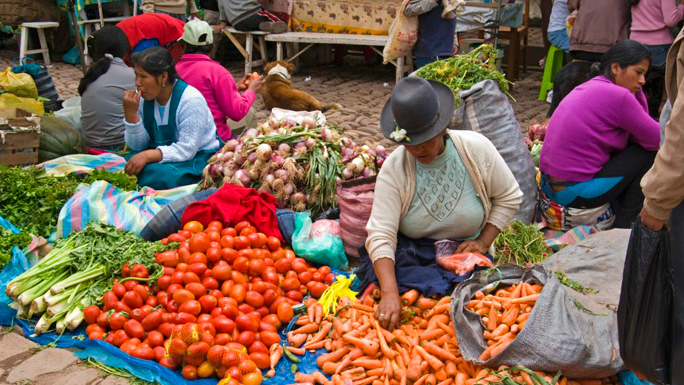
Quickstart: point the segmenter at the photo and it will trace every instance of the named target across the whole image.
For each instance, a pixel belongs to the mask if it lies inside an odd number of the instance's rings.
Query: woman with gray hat
[[[522,193],[512,173],[492,143],[481,134],[469,131],[453,131],[446,128],[453,115],[454,95],[445,84],[410,76],[398,82],[382,112],[380,125],[385,136],[402,145],[386,159],[377,178],[373,207],[367,227],[366,255],[361,264],[360,274],[366,274],[365,283],[376,282],[381,286],[382,298],[376,315],[384,328],[394,328],[400,321],[400,292],[413,288],[423,289],[424,294],[429,295],[445,290],[442,281],[449,287],[455,276],[434,265],[434,240],[448,239],[461,242],[457,252],[473,252],[486,253],[499,233],[510,221],[522,201]]]

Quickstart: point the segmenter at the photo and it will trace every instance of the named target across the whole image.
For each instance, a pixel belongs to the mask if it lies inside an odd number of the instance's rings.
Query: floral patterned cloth
[[[397,14],[397,10],[401,7],[402,0],[336,0],[332,1],[320,0],[294,0],[290,27],[292,31],[305,32],[338,33],[378,35],[387,35],[390,27]]]

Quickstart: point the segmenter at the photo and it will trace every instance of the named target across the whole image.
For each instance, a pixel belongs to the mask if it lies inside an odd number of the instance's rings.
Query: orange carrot
[[[309,345],[322,341],[328,334],[334,325],[332,323],[328,323],[323,326],[322,326],[320,330],[313,339],[306,344],[305,343],[304,348],[309,349]]]
[[[497,345],[493,347],[490,353],[492,357],[494,357],[500,353],[502,351],[509,345],[511,341],[509,340],[502,340],[502,342]]]
[[[419,345],[415,346],[414,345],[414,350],[416,350],[434,370],[438,370],[444,367],[444,363],[435,357],[433,356],[420,346]]]
[[[437,326],[443,330],[449,335],[453,337],[457,335],[456,334],[455,331],[453,327],[450,327],[444,323],[438,321],[436,324],[437,324]]]
[[[330,375],[338,373],[338,370],[341,364],[341,363],[330,362],[326,362],[321,366],[319,366],[323,371],[325,374],[329,374]]]
[[[298,355],[304,355],[306,352],[307,351],[303,348],[297,348],[290,346],[286,346],[286,350],[287,349],[292,353]]]
[[[413,385],[420,385],[424,384],[427,379],[429,375],[430,374],[426,374],[422,376],[416,381],[415,381]]]
[[[502,323],[491,333],[493,339],[494,338],[499,337],[504,335],[505,334],[509,331],[509,328],[506,324]]]
[[[373,297],[371,296],[366,296],[363,300],[363,305],[371,307],[374,305],[375,301]]]
[[[496,310],[494,306],[491,306],[489,312],[488,317],[487,328],[490,332],[495,330],[497,326],[496,317]]]
[[[451,385],[452,381],[453,383],[453,378],[448,378],[438,383],[437,385]]]
[[[539,298],[540,294],[538,293],[522,297],[511,300],[512,305],[513,304],[518,304],[534,302]]]
[[[467,374],[462,372],[458,372],[455,377],[455,385],[465,385],[467,378],[468,380],[468,376]]]
[[[401,297],[401,301],[403,306],[411,306],[418,298],[419,294],[418,290],[415,289],[411,289],[403,294]]]
[[[535,385],[535,384],[529,374],[524,371],[521,371],[520,373],[526,385]]]
[[[519,305],[512,305],[504,314],[502,318],[502,324],[506,324],[509,328],[514,324],[517,317],[518,317],[519,311]]]
[[[425,318],[429,318],[436,314],[440,314],[449,312],[450,310],[450,303],[446,303],[446,304],[439,305],[432,308],[425,312],[424,315]],[[444,297],[447,298],[449,297]]]
[[[313,352],[318,349],[324,348],[329,341],[330,343],[330,340],[322,340],[324,341],[320,341],[313,343],[310,342],[303,346],[302,348],[303,348],[312,352]]]
[[[321,356],[316,359],[316,364],[318,364],[318,367],[323,367],[323,364],[327,362],[337,362],[346,355],[349,351],[349,347],[345,346],[343,348]]]
[[[419,336],[421,340],[430,340],[438,338],[445,334],[445,332],[441,329],[432,329],[434,330],[430,330],[420,333]]]
[[[358,302],[354,302],[352,305],[352,306],[354,309],[366,312],[372,313],[375,311],[372,306],[367,306]]]
[[[428,298],[422,297],[418,299],[416,303],[418,307],[421,311],[425,311],[428,310],[436,305],[436,301]]]
[[[374,355],[378,352],[379,348],[379,344],[371,340],[358,338],[347,335],[343,336],[343,338],[345,341],[363,350],[364,353],[370,356]]]
[[[314,375],[306,374],[301,372],[297,372],[294,377],[294,381],[300,383],[315,383],[316,379]]]
[[[379,330],[382,334],[388,344],[392,343],[396,338],[392,333],[385,329],[380,326]]]
[[[443,381],[447,379],[447,375],[445,370],[442,368],[434,373],[435,377],[437,381]]]
[[[289,334],[288,332],[288,341],[290,345],[295,347],[299,347],[306,341],[307,335],[305,334],[301,334],[293,335],[295,334],[290,335],[291,331]]]
[[[368,358],[369,357],[361,357],[351,362],[353,366],[361,367],[367,369],[375,369],[382,368],[382,363],[380,360]]]
[[[372,382],[376,380],[380,377],[376,376],[372,376],[360,380],[354,381],[353,380],[353,385],[368,385],[374,383]],[[368,297],[366,298],[371,298],[369,297]]]
[[[380,348],[383,354],[390,359],[394,358],[396,354],[396,352],[389,348],[383,334],[382,333],[381,328],[379,324],[375,319],[373,323],[378,333],[378,338],[380,346]]]
[[[413,356],[408,366],[407,371],[407,378],[413,381],[417,381],[421,377],[422,373],[421,366],[421,356],[414,351]]]
[[[305,325],[300,327],[300,328],[293,330],[293,335],[302,334],[309,334],[314,333],[318,331],[319,325],[318,325],[314,323],[312,323]]]
[[[351,364],[352,361],[363,356],[364,352],[359,348],[354,348],[346,356],[345,355],[343,360],[337,368],[336,373],[338,373]]]
[[[438,327],[437,322],[440,322],[445,324],[449,323],[450,318],[449,315],[445,314],[435,314],[429,318],[428,325],[427,329],[430,330]]]
[[[520,315],[516,318],[516,322],[519,323],[526,321],[529,317],[530,313],[528,312]]]
[[[443,359],[454,362],[455,362],[459,359],[457,357],[447,350],[445,350],[432,343],[426,343],[423,348],[428,352]]]
[[[458,370],[455,362],[449,361],[446,364],[446,366],[445,371],[448,376],[456,376],[456,375],[458,372]]]
[[[295,323],[295,325],[300,326],[308,325],[312,322],[310,322],[307,315],[302,315],[301,314]]]
[[[384,375],[384,368],[380,367],[382,368],[371,369],[366,371],[366,375],[370,377],[372,376],[376,376],[378,377]]]
[[[436,385],[436,378],[434,374],[429,374],[426,380],[425,381],[425,385]]]

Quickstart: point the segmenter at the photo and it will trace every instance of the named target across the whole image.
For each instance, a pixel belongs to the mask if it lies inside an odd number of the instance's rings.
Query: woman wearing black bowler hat
[[[434,240],[447,239],[461,242],[458,252],[487,252],[496,237],[512,218],[522,201],[522,193],[513,175],[492,143],[478,132],[446,130],[454,109],[454,94],[445,84],[410,76],[397,84],[383,110],[380,123],[385,136],[402,145],[386,159],[377,179],[373,207],[367,227],[366,253],[362,253],[360,273],[365,275],[364,283],[378,282],[382,292],[382,298],[376,315],[384,327],[393,328],[400,322],[400,292],[413,288],[423,289],[424,295],[442,291],[451,284],[454,275],[434,266]]]

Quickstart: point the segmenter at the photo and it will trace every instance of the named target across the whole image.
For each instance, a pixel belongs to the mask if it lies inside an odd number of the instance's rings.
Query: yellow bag
[[[20,97],[34,98],[34,99],[38,98],[38,91],[35,83],[32,77],[26,73],[13,73],[9,66],[4,73],[0,73],[0,87],[7,92]]]
[[[35,114],[39,116],[44,116],[44,107],[43,102],[30,98],[25,98],[19,97],[15,95],[7,93],[0,95],[0,108],[19,108],[31,113]]]

